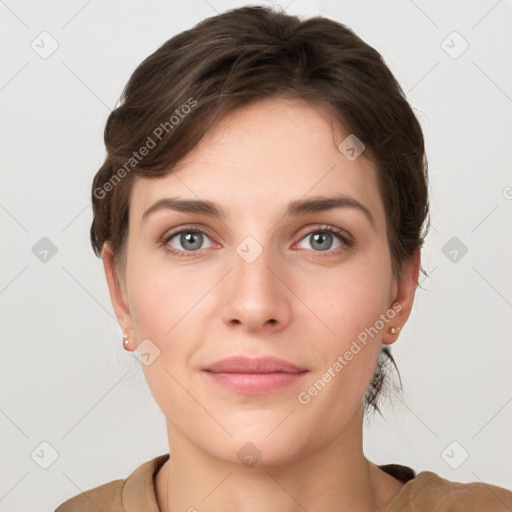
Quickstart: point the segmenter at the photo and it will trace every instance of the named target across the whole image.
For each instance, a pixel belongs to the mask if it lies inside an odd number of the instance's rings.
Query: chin
[[[263,432],[254,428],[245,430],[231,431],[233,439],[223,435],[221,439],[210,439],[208,444],[202,443],[201,449],[214,457],[229,463],[249,468],[256,467],[272,467],[285,465],[293,462],[298,458],[305,455],[304,436],[297,436],[296,432],[292,434],[284,428],[279,433],[278,431],[282,426],[276,428],[274,423],[273,427]]]

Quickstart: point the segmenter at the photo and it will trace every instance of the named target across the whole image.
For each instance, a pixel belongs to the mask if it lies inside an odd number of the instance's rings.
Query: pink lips
[[[260,394],[274,391],[300,381],[308,371],[284,360],[272,357],[266,357],[253,359],[240,356],[220,360],[202,369],[208,377],[218,384],[239,393],[246,394]]]

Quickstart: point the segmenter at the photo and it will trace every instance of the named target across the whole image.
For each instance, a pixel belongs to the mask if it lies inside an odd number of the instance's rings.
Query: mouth
[[[240,394],[262,394],[276,391],[294,384],[303,379],[308,370],[281,359],[266,357],[253,359],[245,357],[230,357],[211,364],[203,368],[203,373],[213,382],[227,389]]]

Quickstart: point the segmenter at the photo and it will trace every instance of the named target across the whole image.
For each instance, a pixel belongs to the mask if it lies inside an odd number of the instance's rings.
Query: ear
[[[393,303],[399,303],[401,308],[392,320],[390,320],[383,333],[381,343],[384,344],[392,344],[399,338],[400,331],[394,334],[389,331],[393,327],[398,327],[402,330],[409,317],[413,305],[415,293],[418,284],[418,280],[420,265],[420,247],[418,247],[407,261],[403,262],[402,269],[402,276],[396,282],[396,292],[395,297],[389,307],[397,311],[398,307],[392,308]]]
[[[114,264],[114,256],[110,244],[106,241],[102,248],[102,258],[106,277],[110,294],[112,305],[117,319],[124,334],[128,334],[131,339],[134,339],[134,333],[130,311],[127,298],[126,287],[124,283],[117,276]]]

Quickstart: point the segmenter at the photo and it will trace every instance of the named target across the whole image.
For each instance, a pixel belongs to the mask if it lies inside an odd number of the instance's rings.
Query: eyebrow
[[[375,222],[369,209],[357,200],[349,196],[343,195],[334,195],[336,196],[326,197],[320,196],[293,201],[288,204],[285,216],[296,216],[327,211],[337,208],[348,208],[355,209],[363,213],[372,226],[375,228]],[[171,210],[180,212],[200,214],[222,219],[226,216],[221,207],[210,201],[206,200],[186,200],[175,198],[163,198],[154,203],[151,207],[146,210],[142,216],[142,222],[152,214],[158,211],[167,210]]]

